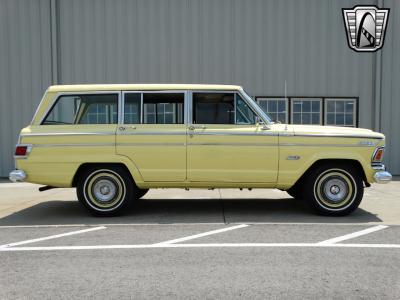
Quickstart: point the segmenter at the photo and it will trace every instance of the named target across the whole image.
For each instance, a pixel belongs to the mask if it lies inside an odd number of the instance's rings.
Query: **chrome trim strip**
[[[276,147],[279,145],[276,143],[225,143],[221,142],[223,143],[187,143],[188,146],[236,146],[251,147],[255,146],[266,147]]]
[[[70,144],[34,144],[33,146],[36,148],[40,148],[59,147],[90,147],[105,146],[109,146],[114,147],[115,145],[115,143],[74,143]]]
[[[175,132],[118,132],[117,134],[118,136],[127,135],[152,135],[150,136],[157,135],[186,135],[186,131],[179,131]]]
[[[372,139],[376,139],[381,140],[385,138],[383,138],[372,136],[354,135],[336,134],[296,134],[295,132],[294,137],[324,137],[333,138],[337,137],[344,138],[357,138]]]
[[[167,143],[155,142],[153,143],[117,143],[116,145],[120,147],[128,147],[145,146],[186,146],[186,143]]]
[[[77,136],[100,135],[115,135],[115,132],[60,132],[58,133],[27,133],[21,134],[21,137],[40,136]]]
[[[376,170],[377,171],[385,171],[386,169],[385,165],[381,164],[372,164],[372,169]]]
[[[188,134],[193,135],[208,135],[225,136],[223,135],[230,136],[279,136],[279,133],[277,132],[264,132],[260,133],[244,132],[226,132],[220,131],[222,132],[216,131],[208,131],[203,132],[192,132]]]
[[[297,146],[302,147],[371,147],[373,146],[354,144],[313,144],[295,143],[281,143],[280,146],[287,147]]]

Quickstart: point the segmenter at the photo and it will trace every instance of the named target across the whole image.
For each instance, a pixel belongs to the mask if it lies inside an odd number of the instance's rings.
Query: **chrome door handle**
[[[190,125],[188,128],[189,130],[202,129],[206,129],[206,126],[203,125],[199,126]]]
[[[122,126],[120,127],[119,128],[120,131],[125,131],[126,129],[126,128]]]

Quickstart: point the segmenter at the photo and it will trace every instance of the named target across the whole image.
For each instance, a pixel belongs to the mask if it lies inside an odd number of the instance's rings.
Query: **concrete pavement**
[[[398,299],[400,295],[400,192],[400,182],[396,181],[386,185],[375,185],[366,191],[361,207],[352,215],[338,218],[317,216],[305,208],[301,201],[290,198],[286,193],[276,190],[239,191],[235,190],[152,190],[145,196],[145,200],[120,217],[98,218],[89,215],[78,205],[74,189],[60,189],[39,193],[36,185],[0,183],[0,295],[0,299],[77,299],[84,298],[107,299],[113,298],[130,299],[261,299],[272,298],[289,299],[320,298],[337,299]]]

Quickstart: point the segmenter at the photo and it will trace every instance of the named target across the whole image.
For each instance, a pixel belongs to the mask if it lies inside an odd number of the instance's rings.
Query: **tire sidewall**
[[[128,204],[132,200],[133,196],[133,187],[132,180],[130,175],[124,168],[116,166],[101,166],[89,168],[82,173],[78,182],[77,187],[77,193],[79,202],[88,210],[93,214],[99,216],[110,216],[115,215],[121,212]],[[119,180],[123,187],[123,194],[120,200],[113,206],[109,208],[102,208],[98,206],[90,200],[87,193],[87,189],[88,185],[93,177],[101,173],[110,174],[115,177]]]
[[[308,205],[322,215],[341,216],[346,215],[354,211],[359,205],[363,196],[363,183],[362,178],[357,169],[351,167],[351,166],[335,164],[328,164],[318,167],[312,171],[305,185],[305,193]],[[325,175],[330,173],[336,172],[346,176],[351,183],[353,189],[353,193],[348,203],[341,207],[335,208],[325,206],[319,198],[316,189],[318,182]]]

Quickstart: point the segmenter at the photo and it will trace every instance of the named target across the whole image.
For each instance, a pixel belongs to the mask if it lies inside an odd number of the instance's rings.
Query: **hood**
[[[305,135],[328,136],[347,137],[362,138],[384,139],[386,137],[382,134],[369,129],[348,127],[327,126],[307,125],[287,125],[287,129],[293,132],[295,136],[298,135]]]

